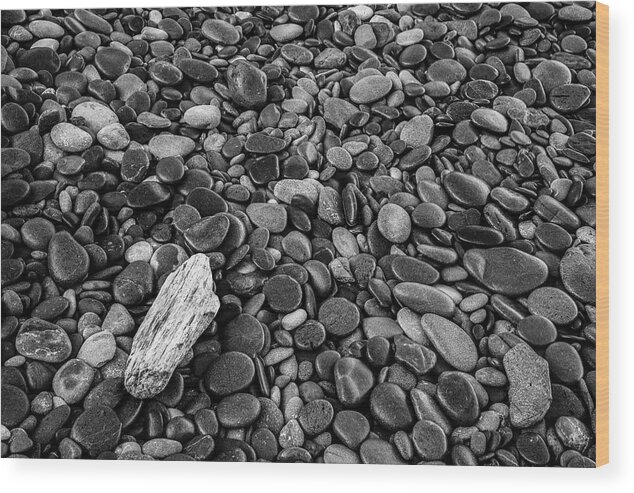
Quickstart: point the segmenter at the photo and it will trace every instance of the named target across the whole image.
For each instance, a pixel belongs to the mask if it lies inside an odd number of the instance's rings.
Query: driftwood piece
[[[159,393],[165,388],[177,366],[205,329],[210,325],[220,306],[219,298],[214,291],[214,283],[208,257],[203,254],[196,254],[185,262],[167,278],[135,336],[125,372],[125,387],[132,396],[142,399],[151,398]]]

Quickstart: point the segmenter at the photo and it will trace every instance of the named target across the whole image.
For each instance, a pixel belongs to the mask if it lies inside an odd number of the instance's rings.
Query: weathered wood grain
[[[137,398],[144,399],[155,396],[165,388],[178,364],[203,332],[213,320],[220,306],[219,298],[214,291],[214,283],[208,257],[203,254],[196,254],[190,258],[168,277],[134,337],[131,352],[125,372],[125,386],[129,393]]]

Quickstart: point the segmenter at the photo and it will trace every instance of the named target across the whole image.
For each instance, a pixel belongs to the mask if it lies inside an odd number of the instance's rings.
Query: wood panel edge
[[[596,465],[601,466],[609,463],[609,293],[609,6],[596,2],[596,68],[597,72],[596,107],[597,152],[596,157],[596,179],[597,183],[596,196],[597,267],[596,288],[596,401],[595,405],[596,435]]]

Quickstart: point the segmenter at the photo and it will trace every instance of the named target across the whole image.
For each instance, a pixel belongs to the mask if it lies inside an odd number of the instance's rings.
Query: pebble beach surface
[[[1,11],[1,162],[2,400],[1,457],[375,464],[595,467],[595,56],[595,2],[568,3],[441,3],[323,6]],[[160,394],[142,400],[129,392],[124,377],[137,332],[170,274],[196,254],[206,255],[220,305],[214,319],[189,348]]]

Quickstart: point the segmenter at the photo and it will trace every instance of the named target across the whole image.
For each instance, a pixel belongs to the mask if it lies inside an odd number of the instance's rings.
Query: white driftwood
[[[165,388],[177,366],[205,329],[210,325],[220,306],[219,298],[214,291],[214,283],[208,257],[203,254],[196,254],[190,258],[168,277],[134,337],[131,352],[125,372],[125,387],[131,395],[141,399],[151,398],[159,393]]]

